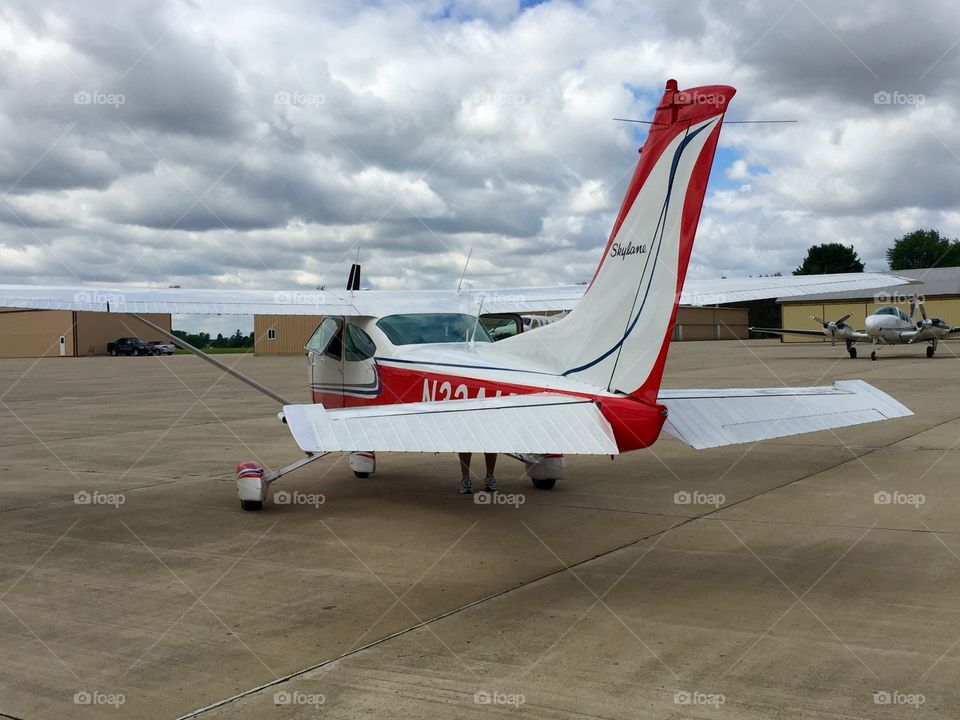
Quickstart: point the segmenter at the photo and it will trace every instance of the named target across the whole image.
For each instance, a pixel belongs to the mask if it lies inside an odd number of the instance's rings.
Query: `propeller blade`
[[[835,322],[836,325],[839,325],[844,322],[852,316],[852,313],[848,313],[836,321]]]
[[[921,315],[924,321],[928,320],[927,319],[927,315],[922,301],[919,301],[918,304],[919,309],[921,313]]]

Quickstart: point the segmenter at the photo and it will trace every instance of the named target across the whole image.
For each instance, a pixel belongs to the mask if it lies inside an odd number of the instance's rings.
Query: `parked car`
[[[166,341],[149,341],[147,344],[158,351],[158,354],[171,355],[175,353],[177,348],[173,343]]]
[[[114,356],[121,355],[158,355],[159,351],[149,345],[140,338],[132,337],[123,337],[107,344],[107,353]]]

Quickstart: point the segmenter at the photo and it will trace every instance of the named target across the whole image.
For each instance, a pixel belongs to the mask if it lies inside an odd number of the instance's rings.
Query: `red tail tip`
[[[677,80],[673,79],[667,79],[665,90],[670,91],[678,91],[678,84]]]

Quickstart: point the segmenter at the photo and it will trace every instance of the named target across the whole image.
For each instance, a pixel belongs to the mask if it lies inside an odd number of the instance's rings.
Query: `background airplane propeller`
[[[918,332],[913,338],[911,338],[908,344],[911,344],[917,340],[922,338],[923,330],[927,328],[939,328],[951,331],[951,328],[938,317],[928,318],[922,301],[913,300],[911,312],[911,320],[918,308],[920,312],[923,320],[917,321],[916,325]]]
[[[851,314],[846,314],[837,320],[828,322],[816,316],[811,316],[812,319],[821,324],[824,330],[829,332],[831,339],[831,347],[835,349],[838,334],[846,340],[848,332],[853,330],[844,322],[851,317]]]

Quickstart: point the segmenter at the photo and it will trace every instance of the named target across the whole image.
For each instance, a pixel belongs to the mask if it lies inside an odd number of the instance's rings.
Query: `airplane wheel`
[[[371,473],[367,472],[363,472],[355,471],[354,472],[355,477],[362,479],[365,479],[370,477]]]
[[[245,511],[258,511],[262,509],[263,503],[262,501],[254,500],[240,500],[241,508]]]
[[[532,482],[535,488],[543,490],[548,490],[553,489],[556,483],[556,479],[532,479]]]
[[[933,358],[934,356],[935,351],[933,347],[929,345],[926,349],[926,354],[927,358]]]
[[[876,351],[872,351],[871,354],[871,359],[872,361],[876,361],[877,359],[877,353]]]
[[[848,351],[851,359],[856,359],[857,355],[857,351],[855,347],[851,347]]]

